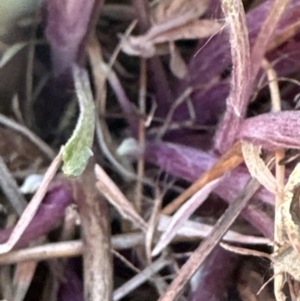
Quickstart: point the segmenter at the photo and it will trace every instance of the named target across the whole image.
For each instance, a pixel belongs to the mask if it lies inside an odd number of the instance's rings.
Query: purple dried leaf
[[[214,37],[198,52],[193,56],[189,64],[189,71],[187,80],[176,88],[179,95],[188,85],[196,88],[192,96],[195,111],[198,123],[216,123],[218,117],[224,110],[225,106],[224,102],[229,92],[230,88],[228,81],[228,77],[222,79],[224,71],[229,73],[231,68],[230,47],[226,32],[222,32]],[[299,66],[298,64],[300,57],[299,47],[300,41],[296,38],[289,40],[289,43],[285,43],[267,53],[267,57],[270,62],[277,62],[273,65],[279,76],[286,76],[298,70]],[[263,22],[268,14],[273,1],[266,1],[266,2],[247,13],[247,24],[249,32],[250,45],[253,45],[261,27]],[[292,0],[288,6],[272,37],[279,36],[296,23],[299,18],[300,12],[300,2],[296,0]],[[188,111],[186,105],[182,105],[176,111],[175,115],[178,120],[185,120],[188,116]]]
[[[249,49],[243,49],[247,37],[239,43],[233,40],[232,37],[236,34],[237,28],[233,28],[231,32],[231,51],[233,65],[232,80],[232,85],[230,93],[227,99],[227,107],[224,118],[216,134],[215,146],[219,151],[223,152],[231,146],[234,142],[242,120],[246,112],[248,102],[252,87],[255,80],[263,59],[267,51],[267,47],[271,37],[274,32],[277,25],[289,2],[289,0],[282,1],[280,0],[276,0],[271,8],[269,13],[256,40],[251,53],[251,74],[250,71],[250,61],[244,60],[248,58],[242,54]],[[270,180],[264,183],[269,183],[268,187],[274,191]],[[240,110],[237,111],[238,105],[240,103]],[[237,34],[242,37],[243,33],[242,32]],[[236,46],[241,49],[235,50]],[[243,59],[235,59],[238,58],[243,57]],[[232,20],[229,24],[234,23]],[[223,1],[227,4],[227,0]],[[249,71],[246,75],[245,71]],[[269,179],[272,178],[269,174]],[[240,68],[242,71],[238,72]],[[245,37],[246,32],[244,34]]]
[[[221,181],[219,186],[214,190],[219,196],[228,201],[234,199],[237,195],[245,186],[248,181],[249,181],[250,177],[249,173],[247,169],[241,166],[227,173],[223,181]],[[255,195],[255,199],[258,199],[268,204],[274,205],[274,195],[265,189],[261,187]]]
[[[201,50],[197,52],[192,58],[189,65],[190,77],[187,82],[187,85],[192,86],[198,86],[202,84],[206,84],[216,77],[218,78],[223,71],[231,65],[230,46],[228,40],[228,36],[226,32],[222,32],[215,36],[202,48],[202,43],[200,44]],[[248,12],[246,16],[249,35],[250,44],[253,45],[261,28],[263,22],[267,16],[270,9],[274,1],[269,0]],[[290,4],[287,8],[273,35],[273,37],[281,34],[299,19],[300,11],[300,2],[296,0],[291,0]]]
[[[217,161],[217,157],[211,152],[207,152],[194,148],[172,143],[162,142],[148,142],[146,149],[145,160],[149,162],[154,163],[173,175],[178,176],[192,182],[195,181]],[[215,190],[216,193],[221,197],[227,200],[230,199],[234,199],[239,192],[244,188],[250,177],[247,169],[243,167],[238,167],[232,171],[228,172]],[[260,189],[256,195],[260,199],[266,203],[274,205],[274,196],[264,189]]]
[[[246,119],[242,124],[239,132],[237,136],[237,139],[245,140],[261,146],[266,149],[270,150],[274,150],[280,148],[300,148],[300,135],[299,131],[300,123],[300,111],[283,111],[281,112],[275,112],[263,114],[250,118]]]
[[[210,153],[188,147],[182,145],[170,143],[148,142],[146,149],[145,158],[146,161],[154,163],[171,173],[191,181],[195,181],[199,176],[211,167],[217,161],[217,157]]]
[[[218,246],[205,261],[195,274],[191,280],[191,286],[192,292],[188,299],[190,301],[205,301],[203,300],[217,301],[222,300],[224,296],[224,292],[229,288],[233,273],[238,262],[238,256],[230,252],[223,250]]]
[[[242,216],[248,221],[258,230],[266,237],[270,239],[272,241],[274,238],[274,220],[266,213],[265,209],[261,207],[261,204],[253,205],[255,204],[249,204],[242,212]]]
[[[202,85],[202,90],[198,89],[194,91],[191,96],[192,98],[197,122],[203,124],[215,124],[225,109],[225,100],[230,90],[230,86],[227,79],[219,81],[218,78],[213,78],[212,84]],[[277,71],[279,77],[287,76],[298,71],[300,66],[296,63],[300,61],[300,54],[299,50],[300,44],[300,40],[296,38],[267,54],[267,58],[270,62],[274,62],[273,68]],[[189,118],[189,114],[186,105],[181,105],[174,113],[176,120],[185,120]],[[196,74],[201,81],[200,74]],[[225,67],[220,73],[226,69]],[[225,56],[224,60],[226,60]]]
[[[78,62],[82,55],[81,50],[83,41],[88,32],[91,21],[92,14],[94,13],[94,8],[100,6],[102,0],[83,0],[75,1],[69,0],[65,1],[55,0],[46,0],[47,20],[46,35],[51,45],[53,65],[55,75],[57,76],[67,71],[74,64]]]
[[[192,182],[196,180],[218,160],[213,154],[189,147],[168,143],[152,143],[148,142],[146,150],[145,159],[147,161],[155,164],[164,170],[175,176],[183,178]],[[219,184],[214,190],[214,192],[229,203],[236,198],[236,197],[245,186],[249,180],[250,176],[246,168],[239,167],[232,171],[227,173]],[[242,215],[248,220],[265,235],[268,237],[273,234],[273,221],[259,208],[247,206]],[[270,204],[274,204],[274,196],[264,189],[262,187],[255,195],[255,199],[259,199]]]
[[[64,280],[61,284],[58,291],[58,300],[65,301],[84,301],[83,292],[83,283],[81,279],[79,277],[74,269],[74,259],[71,259],[66,266],[64,273]]]
[[[22,247],[41,236],[49,232],[54,225],[63,217],[65,213],[65,209],[73,200],[72,191],[70,185],[65,181],[58,181],[52,184],[45,197],[36,214],[25,231],[16,245],[17,248]],[[9,238],[12,231],[14,227],[11,227],[0,231],[0,243],[4,243]]]
[[[132,2],[135,13],[135,16],[138,20],[138,24],[141,29],[142,34],[143,33],[147,31],[151,25],[150,16],[150,8],[147,2],[146,2],[142,0],[133,0]]]
[[[46,193],[48,192],[49,186],[55,175],[58,169],[61,162],[61,156],[62,152],[60,151],[54,159],[48,168],[44,175],[39,188],[33,196],[30,202],[23,212],[16,224],[9,238],[5,243],[0,245],[0,253],[3,254],[8,252],[13,249],[13,248],[20,239],[24,232],[28,227],[28,226],[36,214],[40,205],[45,197]]]
[[[167,131],[165,135],[164,136],[164,141],[169,142],[174,142],[174,143],[199,149],[206,150],[211,150],[213,145],[213,136],[209,130],[205,133],[201,133],[201,136],[198,131],[191,131],[190,129],[180,128],[182,129],[174,130],[170,131],[172,130]],[[167,128],[165,129],[168,130]]]

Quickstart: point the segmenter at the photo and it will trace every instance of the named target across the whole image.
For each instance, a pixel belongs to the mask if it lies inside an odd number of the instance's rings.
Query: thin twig
[[[53,160],[55,156],[55,152],[43,141],[37,136],[27,128],[25,126],[21,125],[9,118],[2,114],[0,114],[0,124],[1,124],[10,128],[18,132],[23,135],[27,138],[34,144],[46,155],[48,159]]]
[[[31,35],[28,47],[27,63],[26,76],[26,100],[25,113],[24,118],[25,116],[25,121],[28,127],[31,128],[34,123],[33,104],[33,71],[34,67],[35,47],[35,40],[34,42],[36,32],[37,24],[36,22],[32,29],[31,30]],[[35,17],[37,20],[38,16],[39,10],[36,10]]]
[[[13,298],[13,288],[11,276],[11,268],[8,266],[4,266],[6,267],[2,267],[0,271],[0,285],[2,298],[4,298],[4,300],[12,300]]]
[[[46,244],[39,246],[34,247],[30,247],[23,249],[18,250],[14,250],[8,253],[0,255],[0,265],[10,264],[28,260],[33,260],[40,261],[49,259],[60,258],[64,258],[77,256],[82,255],[83,249],[83,242],[80,240],[72,240],[74,241],[61,242]],[[119,250],[132,248],[139,245],[142,245],[145,238],[144,234],[140,233],[130,233],[126,234],[122,234],[113,236],[111,243],[113,248]]]
[[[116,290],[114,292],[113,297],[113,301],[117,301],[121,299],[136,288],[149,279],[151,276],[159,271],[167,265],[171,264],[172,261],[169,259],[167,259],[162,256],[157,260],[146,268],[139,274],[135,276],[128,281]]]
[[[252,179],[246,186],[245,188],[234,201],[230,204],[228,208],[222,216],[215,225],[211,233],[200,245],[194,252],[187,262],[184,264],[176,278],[172,282],[167,291],[158,301],[173,301],[183,289],[185,285],[215,247],[241,212],[251,198],[258,189],[260,185],[256,180]]]
[[[243,156],[241,150],[241,146],[239,142],[238,142],[227,151],[209,170],[202,174],[200,178],[195,181],[192,185],[176,198],[162,210],[162,214],[171,214],[180,206],[190,197],[199,190],[204,187],[207,183],[220,177],[226,172],[234,168],[240,164],[243,160]]]
[[[225,249],[231,252],[243,255],[250,256],[264,257],[269,259],[269,260],[273,261],[273,259],[272,255],[268,254],[269,253],[262,252],[255,250],[248,249],[237,247],[224,243],[220,243],[220,246]]]
[[[3,244],[0,244],[0,254],[7,253],[12,249],[26,229],[35,214],[47,191],[48,187],[56,172],[59,167],[61,161],[62,155],[62,151],[60,151],[49,167],[43,178],[41,185],[29,204],[26,208],[23,213],[11,234],[11,235],[7,242]]]
[[[219,183],[221,179],[219,178],[208,183],[201,189],[196,193],[182,206],[180,208],[173,216],[169,225],[167,229],[161,236],[152,252],[152,256],[157,256],[170,242],[175,236],[177,232],[182,226],[185,221],[187,221],[197,208],[206,200],[208,196]]]
[[[33,260],[40,261],[50,259],[72,257],[82,255],[83,243],[79,240],[71,241],[52,243],[34,247],[30,247],[18,250],[14,250],[5,254],[0,254],[0,265],[10,264],[28,260]],[[178,232],[178,236],[175,237],[175,241],[181,242],[193,240],[193,241],[207,237],[211,233],[213,226],[208,225],[192,221],[186,221],[183,226]],[[132,233],[126,233],[112,236],[111,243],[113,249],[122,250],[133,248],[144,244],[145,240],[145,235],[140,232],[134,232]],[[222,239],[225,241],[247,244],[253,244],[268,245],[272,243],[268,238],[245,235],[229,230]],[[164,232],[167,228],[172,218],[168,216],[160,216],[157,228],[158,232]]]
[[[122,46],[124,39],[128,37],[131,33],[135,27],[137,23],[137,20],[133,20],[126,30],[123,37],[122,38],[118,44],[115,48],[110,58],[108,66],[108,73],[109,73],[113,66],[116,60],[118,55],[120,52],[122,48]]]
[[[63,242],[47,244],[39,246],[27,248],[10,252],[5,254],[0,255],[0,265],[11,264],[23,261],[32,260],[40,261],[49,259],[69,257],[78,256],[82,254],[83,249],[83,245],[82,241],[69,241],[67,242]]]
[[[143,116],[146,112],[146,101],[147,79],[147,65],[146,60],[142,58],[141,61],[140,82],[139,97],[139,108],[140,112],[139,113]],[[137,173],[137,177],[138,179],[136,185],[136,189],[135,206],[137,211],[141,213],[142,206],[143,188],[143,184],[142,180],[144,176],[144,170],[145,166],[144,155],[141,155],[138,160]],[[139,139],[139,145],[144,152],[146,140],[146,128],[144,120],[140,118],[139,123],[139,131],[138,135]]]
[[[151,263],[152,259],[151,253],[153,240],[154,240],[155,234],[157,230],[157,224],[159,220],[159,215],[161,207],[163,196],[158,194],[158,190],[156,194],[157,196],[152,203],[154,203],[149,221],[148,222],[148,229],[146,233],[145,242],[145,249],[146,257],[148,262]]]
[[[143,231],[147,231],[147,224],[144,220],[138,213],[133,206],[128,200],[118,187],[111,179],[102,168],[98,165],[96,165],[95,170],[96,177],[98,181],[97,180],[96,186],[100,192],[104,195],[111,204],[116,207],[116,208],[123,217],[130,220],[134,225]]]
[[[252,48],[251,55],[251,63],[252,61],[251,70],[251,77],[248,84],[251,88],[255,80],[258,72],[261,66],[261,63],[268,48],[270,40],[274,31],[278,24],[278,23],[290,1],[291,0],[275,0],[272,5],[270,9],[266,19],[262,25],[258,36],[255,41],[255,43]]]
[[[190,220],[183,222],[182,228],[178,228],[176,241],[181,241],[191,239],[195,240],[197,238],[203,238],[209,236],[213,229],[214,226]],[[224,236],[223,236],[222,240],[226,241],[235,242],[240,244],[255,245],[260,245],[262,244],[267,245],[271,245],[272,241],[267,238],[247,235],[241,234],[232,230],[228,230]],[[158,222],[157,230],[164,233],[167,229],[172,220],[172,217],[164,215],[161,215]]]
[[[193,88],[191,87],[187,87],[181,94],[172,104],[164,121],[164,123],[157,133],[156,138],[157,139],[162,139],[170,125],[172,121],[173,116],[175,112],[176,108],[186,101],[187,103],[188,101],[187,100],[190,96],[193,91]]]
[[[96,90],[96,105],[98,113],[100,113],[100,116],[105,116],[106,98],[106,80],[108,75],[107,66],[103,60],[101,51],[101,47],[97,39],[94,35],[91,35],[87,47],[87,49],[92,68]],[[135,174],[129,170],[124,167],[117,159],[114,153],[113,149],[116,149],[106,124],[103,120],[96,116],[96,135],[99,147],[112,165],[119,172],[125,177],[129,179],[133,179],[137,178]],[[110,74],[113,75],[113,71],[110,71]]]
[[[129,268],[136,273],[140,273],[142,271],[136,267],[128,260],[127,260],[125,256],[124,256],[120,253],[112,249],[112,252],[114,256],[115,256],[121,261]]]
[[[23,301],[34,276],[36,269],[37,265],[37,261],[25,261],[17,264],[17,266],[15,270],[13,284],[13,299],[11,300],[18,301]]]
[[[2,157],[0,155],[0,185],[2,189],[6,195],[11,205],[19,216],[22,214],[26,207],[27,203],[25,199],[21,193],[16,182],[12,176],[4,161]]]

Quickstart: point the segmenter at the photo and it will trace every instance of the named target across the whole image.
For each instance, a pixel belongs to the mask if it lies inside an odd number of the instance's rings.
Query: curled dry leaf
[[[176,27],[169,28],[166,30],[160,25],[154,25],[145,35],[135,36],[123,37],[122,47],[122,51],[130,55],[140,56],[145,58],[153,56],[160,53],[160,48],[163,47],[165,42],[172,42],[177,40],[190,39],[196,39],[205,38],[217,33],[222,28],[222,24],[216,21],[212,20],[189,20],[186,23]]]
[[[153,7],[152,13],[152,17],[155,24],[171,22],[174,24],[178,19],[173,17],[181,16],[186,19],[192,19],[196,18],[201,15],[207,10],[209,2],[208,0],[165,0],[157,2],[159,3]],[[178,27],[178,22],[177,25]]]
[[[152,15],[153,25],[144,35],[136,36],[123,36],[122,46],[122,51],[129,55],[140,56],[145,58],[149,58],[155,55],[161,55],[166,53],[167,48],[166,43],[170,43],[169,51],[171,57],[170,64],[170,68],[173,74],[179,78],[184,78],[187,73],[187,68],[184,62],[176,48],[173,42],[177,40],[188,39],[198,39],[207,37],[216,34],[221,28],[222,24],[214,20],[197,20],[206,10],[208,6],[208,0],[199,1],[191,0],[187,1],[183,0],[167,0],[165,1],[161,1],[153,10]]]
[[[241,1],[229,0],[222,0],[222,9],[225,17],[228,23],[229,35],[231,48],[232,66],[231,87],[230,92],[226,100],[226,110],[222,121],[220,124],[215,136],[215,148],[219,150],[222,154],[232,146],[235,141],[235,137],[239,131],[240,124],[244,117],[247,109],[250,89],[247,80],[251,75],[250,53],[250,49],[245,12]]]
[[[173,42],[180,39],[195,39],[204,38],[214,34],[220,30],[222,25],[214,20],[197,20],[206,10],[208,6],[208,0],[199,1],[191,0],[187,1],[183,0],[165,0],[167,1],[162,1],[153,9],[152,14],[153,25],[144,35],[136,36],[123,37],[122,49],[126,54],[145,57],[151,57],[162,53],[161,46],[164,50],[164,43],[169,42]],[[171,57],[175,52],[171,51]]]
[[[277,269],[290,274],[298,281],[300,281],[300,274],[299,265],[295,263],[300,261],[299,251],[300,249],[300,242],[299,237],[300,233],[299,218],[299,200],[300,192],[299,188],[300,174],[300,164],[298,163],[289,178],[284,190],[284,196],[283,203],[279,206],[275,221],[278,232],[279,243],[282,247],[278,251],[277,261],[275,259],[275,265]]]
[[[282,247],[279,252],[278,255],[274,256],[274,267],[275,269],[275,266],[278,271],[290,274],[295,280],[300,281],[300,270],[299,272],[300,259],[299,254],[293,247],[289,246],[285,246],[287,247]]]
[[[214,20],[199,20],[195,19],[197,20],[192,20],[181,26],[172,28],[167,31],[156,34],[154,29],[149,31],[145,38],[152,41],[152,43],[157,44],[169,41],[173,41],[183,39],[198,39],[207,37],[212,35],[218,32],[222,28],[222,24]]]
[[[257,179],[263,186],[271,192],[275,194],[276,194],[277,190],[277,186],[275,177],[274,177],[269,169],[260,156],[261,148],[261,147],[245,141],[241,141],[242,149],[243,154],[245,162],[252,177]]]

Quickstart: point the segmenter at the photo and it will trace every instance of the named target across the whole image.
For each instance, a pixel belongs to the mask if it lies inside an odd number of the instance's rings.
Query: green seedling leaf
[[[89,157],[93,155],[93,153],[91,149],[93,141],[95,125],[95,107],[93,97],[87,72],[77,66],[73,68],[73,74],[76,92],[79,103],[80,113],[77,124],[71,137],[63,148],[63,172],[69,176],[79,176],[84,170],[87,164]]]
[[[17,43],[8,48],[4,53],[0,61],[0,68],[3,68],[18,52],[24,48],[27,44],[26,42],[20,42],[22,43]]]

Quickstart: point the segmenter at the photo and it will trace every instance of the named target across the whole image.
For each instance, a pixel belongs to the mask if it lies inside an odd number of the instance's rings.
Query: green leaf
[[[93,97],[87,72],[83,69],[77,66],[73,68],[73,74],[76,92],[79,103],[80,113],[76,126],[72,135],[66,144],[63,149],[63,172],[69,176],[79,176],[84,170],[87,164],[89,157],[93,155],[93,153],[91,149],[93,141],[95,125],[95,107]]]

